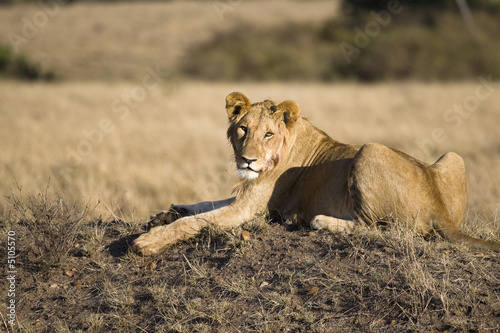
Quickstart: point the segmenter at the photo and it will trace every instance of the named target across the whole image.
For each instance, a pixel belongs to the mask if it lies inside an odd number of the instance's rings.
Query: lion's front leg
[[[168,246],[170,242],[169,239],[170,230],[168,230],[168,224],[163,226],[158,226],[153,228],[148,232],[141,235],[133,241],[132,246],[133,251],[141,255],[147,256],[156,254],[160,252],[164,247]]]
[[[137,253],[143,255],[153,255],[158,253],[170,245],[172,245],[178,242],[192,237],[199,233],[202,228],[207,226],[208,222],[201,218],[197,218],[195,215],[181,218],[170,224],[155,227],[138,237],[132,244],[132,249]]]
[[[160,252],[165,248],[180,241],[188,239],[198,234],[202,228],[206,227],[211,224],[219,226],[226,230],[240,225],[248,221],[254,217],[255,213],[252,209],[244,208],[239,205],[229,205],[218,209],[191,216],[183,217],[167,225],[158,226],[153,228],[148,232],[141,235],[132,243],[132,247],[135,252],[144,255],[152,255]]]

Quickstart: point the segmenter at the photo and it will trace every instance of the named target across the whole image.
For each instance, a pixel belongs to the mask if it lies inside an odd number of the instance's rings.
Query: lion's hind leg
[[[334,233],[343,232],[349,233],[354,229],[357,224],[354,220],[346,220],[329,216],[321,215],[317,215],[311,220],[310,225],[313,230],[321,230],[325,229],[330,231]]]
[[[454,226],[458,229],[465,215],[467,200],[467,191],[465,167],[463,159],[455,153],[451,152],[440,157],[438,161],[431,166],[435,182],[441,195],[441,198],[447,209]]]

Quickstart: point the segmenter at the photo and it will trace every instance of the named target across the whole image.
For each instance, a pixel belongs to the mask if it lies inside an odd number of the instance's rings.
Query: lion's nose
[[[242,156],[242,158],[245,162],[246,163],[249,165],[254,162],[258,160],[254,158],[250,158]]]

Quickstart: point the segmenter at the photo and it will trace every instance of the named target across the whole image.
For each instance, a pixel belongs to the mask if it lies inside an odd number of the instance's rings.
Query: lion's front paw
[[[141,235],[133,241],[132,246],[133,251],[138,254],[145,256],[148,256],[156,254],[166,247],[166,245],[162,237],[160,237],[159,232],[162,227],[157,227],[152,229],[148,232]]]
[[[159,226],[171,223],[171,222],[175,221],[176,218],[174,214],[169,208],[168,210],[163,210],[155,215],[151,215],[147,227],[149,229]]]
[[[155,228],[153,227],[169,224],[179,219],[179,218],[195,214],[191,211],[187,205],[171,205],[170,209],[163,210],[155,215],[152,215],[148,224],[148,229]]]

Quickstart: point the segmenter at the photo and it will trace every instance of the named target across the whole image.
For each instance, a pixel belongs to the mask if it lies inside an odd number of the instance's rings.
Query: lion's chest
[[[348,192],[347,185],[348,168],[347,161],[343,160],[338,160],[314,166],[293,168],[284,173],[277,182],[275,188],[275,192],[270,202],[270,208],[278,211],[281,216],[288,220],[298,220],[298,222],[309,223],[312,218],[317,215],[324,215],[342,218],[348,218],[353,216],[353,208],[351,199]]]

